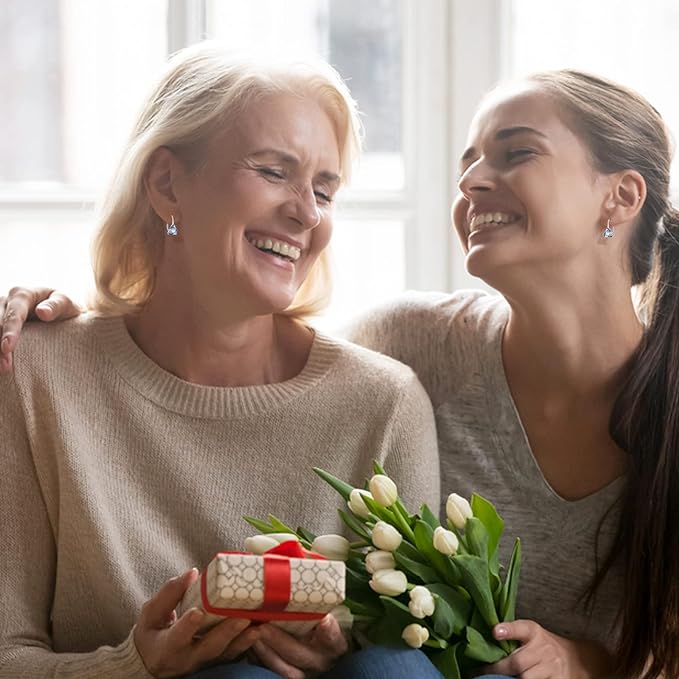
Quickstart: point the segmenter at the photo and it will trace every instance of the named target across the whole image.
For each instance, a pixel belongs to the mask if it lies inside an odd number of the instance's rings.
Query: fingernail
[[[9,337],[5,336],[0,343],[0,352],[5,353],[7,353],[9,349]]]
[[[190,614],[190,621],[193,623],[198,623],[203,620],[204,616],[205,618],[205,614],[202,610],[196,609],[194,609]]]
[[[507,628],[503,626],[497,626],[495,629],[495,634],[496,638],[503,638],[507,636]]]

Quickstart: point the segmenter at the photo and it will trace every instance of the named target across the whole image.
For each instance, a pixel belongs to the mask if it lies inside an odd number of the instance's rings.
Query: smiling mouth
[[[507,225],[517,222],[520,218],[517,214],[501,212],[489,212],[483,213],[475,214],[470,221],[469,226],[469,237],[475,233],[493,228],[501,227]]]
[[[295,263],[301,257],[301,250],[284,242],[273,239],[265,238],[247,238],[248,242],[260,251],[275,255],[281,259]]]

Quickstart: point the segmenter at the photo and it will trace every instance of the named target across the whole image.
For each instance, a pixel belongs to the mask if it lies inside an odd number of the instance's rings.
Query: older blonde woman
[[[0,379],[0,454],[5,470],[0,491],[3,604],[0,611],[0,677],[171,677],[199,671],[207,664],[233,660],[247,649],[271,670],[234,664],[202,671],[210,676],[315,676],[330,669],[347,648],[335,619],[327,617],[308,638],[296,640],[277,628],[229,618],[200,639],[201,613],[194,609],[178,618],[174,611],[183,594],[217,549],[240,549],[249,530],[240,516],[273,513],[321,532],[339,532],[331,490],[307,481],[314,464],[361,485],[375,458],[397,479],[406,501],[438,503],[439,484],[435,432],[429,400],[411,370],[394,361],[312,330],[303,320],[327,296],[325,252],[332,230],[333,200],[358,148],[357,117],[353,102],[337,74],[324,65],[270,67],[230,59],[212,46],[199,45],[176,56],[148,101],[135,128],[106,201],[93,255],[98,295],[94,313],[50,329],[31,327],[16,352],[13,371]],[[366,654],[372,676],[436,675],[421,654],[383,655]],[[364,668],[360,654],[338,670],[344,677]]]

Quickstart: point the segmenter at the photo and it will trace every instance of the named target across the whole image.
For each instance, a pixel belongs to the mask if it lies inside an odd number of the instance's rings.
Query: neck
[[[545,400],[563,404],[581,402],[583,397],[612,405],[626,376],[630,360],[641,340],[643,328],[636,314],[627,283],[600,276],[597,281],[580,279],[579,285],[532,285],[530,290],[516,290],[507,295],[511,310],[503,341],[503,356],[509,381],[517,381]]]
[[[232,387],[261,385],[281,382],[293,378],[304,368],[313,342],[313,334],[309,329],[289,318],[273,314],[247,316],[241,313],[229,313],[228,301],[222,300],[218,308],[211,308],[195,295],[181,290],[167,290],[159,283],[153,296],[139,314],[125,318],[127,327],[136,344],[159,366],[186,381],[203,385]]]

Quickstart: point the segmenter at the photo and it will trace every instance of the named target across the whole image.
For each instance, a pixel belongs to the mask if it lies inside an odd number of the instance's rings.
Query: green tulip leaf
[[[345,525],[354,533],[359,537],[370,542],[371,542],[370,532],[363,523],[352,514],[341,509],[338,509],[338,514]]]
[[[407,605],[395,598],[385,595],[380,595],[379,598],[385,609],[387,615],[395,614],[405,616],[404,620],[406,625],[415,622],[422,623],[413,617]]]
[[[391,511],[387,508],[380,505],[372,498],[367,496],[363,496],[362,499],[371,514],[397,528],[401,533],[400,528]]]
[[[274,532],[287,533],[296,534],[296,532],[290,527],[285,524],[279,519],[270,513],[268,516],[272,527],[274,528]]]
[[[373,464],[373,468],[374,474],[376,474],[387,475],[384,469],[377,460],[374,460]]]
[[[401,550],[402,544],[408,544],[402,542],[400,548],[392,553],[398,567],[409,575],[408,580],[412,582],[412,578],[409,576],[414,576],[423,584],[434,582],[440,578],[435,570],[430,567],[412,559],[404,555]]]
[[[466,629],[467,644],[464,653],[467,657],[482,663],[493,663],[497,662],[507,655],[505,651],[494,643],[489,641],[471,626]]]
[[[434,567],[440,577],[445,581],[450,582],[453,575],[453,571],[451,567],[449,558],[436,550],[433,545],[433,536],[434,530],[428,524],[421,520],[417,520],[414,530],[415,541],[415,545],[420,552],[425,556]]]
[[[471,500],[471,506],[474,517],[478,518],[482,522],[486,529],[488,534],[488,551],[489,559],[496,551],[499,541],[504,529],[504,522],[497,512],[493,504],[479,495],[473,494]]]
[[[464,534],[467,547],[470,554],[477,556],[487,562],[489,553],[489,537],[487,529],[481,520],[476,517],[472,517],[466,520]]]
[[[426,586],[436,598],[436,607],[434,617],[435,620],[437,611],[442,607],[445,613],[450,616],[450,621],[453,634],[460,635],[468,624],[472,610],[473,604],[469,596],[450,586],[440,583],[431,583]],[[446,636],[436,631],[442,636],[449,637],[450,633]]]
[[[420,508],[420,515],[422,520],[434,529],[441,525],[439,521],[437,516],[429,509],[428,505],[424,504]]]
[[[269,533],[280,532],[276,530],[267,522],[257,518],[256,517],[244,516],[244,520],[258,531],[263,534]]]
[[[312,533],[306,529],[298,526],[296,533],[300,537],[302,541],[305,541],[309,543],[309,546],[315,540],[316,536]]]
[[[490,586],[487,562],[479,557],[470,555],[458,555],[453,557],[453,561],[458,568],[462,579],[463,586],[471,596],[485,622],[491,627],[498,624],[499,620]]]
[[[349,608],[353,615],[359,615],[376,619],[384,615],[384,609],[377,598],[373,600],[368,600],[364,599],[360,601],[352,599],[346,598],[344,604]]]
[[[354,487],[320,468],[314,467],[313,471],[341,495],[345,501],[349,501],[350,494]]]
[[[516,604],[521,567],[522,555],[520,539],[518,537],[515,541],[505,581],[501,591],[500,600],[500,614],[503,621],[511,621],[515,620]]]
[[[422,564],[427,565],[429,562],[425,555],[420,552],[416,547],[407,542],[403,541],[398,548],[397,552],[408,558],[409,560],[418,562]]]
[[[440,653],[432,654],[431,661],[445,679],[462,679],[457,657],[458,651],[461,644],[458,642]]]

